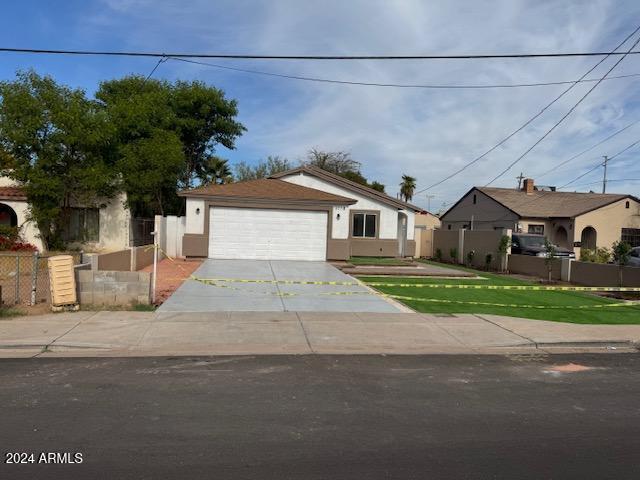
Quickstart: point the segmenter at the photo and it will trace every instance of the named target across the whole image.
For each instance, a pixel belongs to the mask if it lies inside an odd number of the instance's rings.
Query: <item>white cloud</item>
[[[243,52],[297,54],[387,54],[585,51],[610,49],[636,27],[628,19],[639,18],[639,2],[614,0],[549,2],[503,0],[494,2],[412,1],[325,1],[321,2],[275,1],[270,2],[105,0],[87,29],[94,35],[111,35],[128,47],[158,51]],[[249,129],[238,145],[234,158],[256,158],[274,153],[296,159],[311,147],[348,150],[363,164],[365,174],[388,185],[392,195],[403,172],[418,177],[420,188],[433,183],[489,148],[538,111],[567,86],[495,90],[420,90],[330,85],[257,77],[174,62],[163,67],[162,73],[175,77],[204,79],[225,89],[239,100],[242,119]],[[237,62],[225,64],[277,72],[339,79],[405,83],[502,83],[576,79],[597,62],[597,58],[543,60],[336,62]],[[497,184],[512,187],[516,174],[534,175],[567,158],[638,117],[638,79],[605,81],[563,125]],[[472,185],[485,183],[543,134],[592,84],[578,86],[532,126],[461,175],[437,188],[433,206],[452,201]],[[544,179],[561,183],[577,175],[601,154],[612,154],[640,137],[640,125],[571,164],[568,169]],[[640,73],[640,64],[635,57],[626,59],[615,73]],[[632,184],[617,183],[615,190],[638,191]],[[602,75],[606,70],[603,65],[592,76]]]

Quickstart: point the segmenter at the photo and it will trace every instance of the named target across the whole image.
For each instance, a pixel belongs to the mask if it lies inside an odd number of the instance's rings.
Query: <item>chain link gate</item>
[[[0,302],[2,306],[27,305],[35,305],[39,303],[50,303],[49,280],[47,262],[51,254],[30,253],[15,253],[0,253]],[[74,264],[79,263],[79,254],[74,253]]]

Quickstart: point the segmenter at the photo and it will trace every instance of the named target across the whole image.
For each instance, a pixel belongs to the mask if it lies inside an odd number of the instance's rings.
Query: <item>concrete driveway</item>
[[[191,280],[185,281],[159,308],[158,312],[241,312],[245,311],[268,312],[292,311],[297,312],[350,312],[399,313],[408,311],[391,300],[385,299],[326,262],[246,260],[217,260],[210,259],[205,261],[199,269],[194,272],[195,277],[201,279],[228,279],[265,281],[265,283],[217,282],[216,286],[201,281]],[[348,282],[352,285],[322,285],[288,284],[287,281],[338,282]]]

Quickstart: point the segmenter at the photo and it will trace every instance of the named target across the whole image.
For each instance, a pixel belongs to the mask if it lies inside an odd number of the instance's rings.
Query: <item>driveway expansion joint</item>
[[[57,337],[47,344],[43,345],[41,352],[36,354],[31,358],[36,358],[43,354],[59,340],[68,334],[76,328],[82,323],[86,320],[91,319],[98,315],[99,312],[95,312],[94,314],[86,318],[82,319],[82,318],[70,328]]]
[[[539,348],[538,343],[534,340],[507,328],[482,316],[477,314],[473,314],[473,316],[498,327],[529,342],[529,345],[533,345],[536,349]]]
[[[316,353],[312,346],[310,341],[306,330],[304,326],[304,324],[298,312],[294,312],[297,318],[306,341],[308,347],[311,353],[314,354]]]

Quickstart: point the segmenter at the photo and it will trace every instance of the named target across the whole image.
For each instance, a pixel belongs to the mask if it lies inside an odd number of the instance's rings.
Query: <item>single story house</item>
[[[436,229],[441,227],[441,221],[439,217],[425,210],[423,210],[416,214],[415,221],[415,226],[418,228],[422,228],[426,230],[431,230]]]
[[[213,184],[181,192],[186,199],[186,223],[183,237],[182,254],[187,257],[245,259],[342,260],[355,256],[413,256],[415,251],[414,230],[415,214],[422,209],[385,194],[317,168],[304,166],[280,173],[269,178],[221,185]]]
[[[129,247],[131,220],[129,211],[124,204],[125,196],[121,194],[113,199],[106,201],[97,208],[87,208],[79,206],[71,209],[71,217],[64,234],[69,242],[85,249],[95,251],[107,251],[118,250]],[[43,251],[43,246],[40,238],[38,229],[34,222],[28,220],[29,205],[25,192],[10,179],[6,177],[0,177],[0,225],[6,225],[14,227],[20,227],[20,233],[23,240],[36,246],[39,251]]]
[[[640,199],[628,194],[611,194],[568,192],[560,192],[553,189],[537,189],[533,179],[525,179],[523,187],[519,189],[484,187],[473,187],[445,213],[441,216],[442,228],[450,230],[467,229],[478,230],[511,229],[516,232],[543,234],[553,243],[566,248],[573,248],[578,257],[581,248],[594,249],[598,247],[610,248],[615,241],[623,240],[634,246],[640,246]]]

